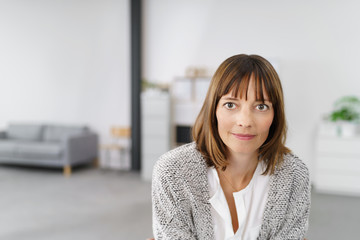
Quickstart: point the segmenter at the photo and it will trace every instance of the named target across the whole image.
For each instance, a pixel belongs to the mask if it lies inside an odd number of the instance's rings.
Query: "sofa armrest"
[[[84,162],[88,160],[93,160],[98,157],[98,136],[94,133],[89,132],[79,135],[69,136],[65,138],[63,143],[65,147],[65,164],[71,166],[77,163]]]
[[[7,134],[6,131],[0,131],[0,139],[6,139],[7,138]]]

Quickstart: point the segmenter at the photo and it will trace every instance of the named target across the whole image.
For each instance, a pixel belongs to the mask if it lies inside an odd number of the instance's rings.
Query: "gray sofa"
[[[11,123],[5,131],[0,132],[0,163],[29,165],[51,167],[58,167],[63,169],[65,175],[70,175],[72,166],[88,163],[97,160],[98,152],[98,135],[92,132],[85,126],[74,126],[43,124],[25,124]]]

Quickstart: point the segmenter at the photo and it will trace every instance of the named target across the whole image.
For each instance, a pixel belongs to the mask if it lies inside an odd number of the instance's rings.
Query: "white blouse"
[[[234,192],[233,195],[235,202],[238,220],[238,230],[234,234],[230,212],[224,193],[220,184],[218,173],[214,167],[208,167],[208,178],[210,194],[211,212],[213,218],[213,222],[215,237],[216,240],[255,240],[259,234],[268,194],[269,188],[269,175],[261,175],[265,169],[265,164],[261,161],[257,167],[251,180],[247,187],[238,192]]]

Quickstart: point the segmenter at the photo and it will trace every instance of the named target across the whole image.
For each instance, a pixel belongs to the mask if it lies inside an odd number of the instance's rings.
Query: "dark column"
[[[131,162],[131,169],[134,171],[140,171],[141,167],[141,107],[140,103],[141,83],[141,29],[141,11],[141,5],[142,0],[130,0],[131,14],[131,116],[132,134],[131,138],[132,143]]]

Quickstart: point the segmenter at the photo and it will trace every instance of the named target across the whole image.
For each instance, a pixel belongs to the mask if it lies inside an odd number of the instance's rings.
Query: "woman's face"
[[[264,90],[264,103],[256,100],[256,92],[254,80],[251,78],[248,88],[247,97],[247,101],[245,98],[246,94],[242,93],[242,98],[240,98],[240,94],[238,94],[238,98],[234,98],[235,94],[231,91],[227,94],[221,97],[216,110],[216,114],[218,125],[218,131],[221,139],[231,153],[236,154],[257,154],[260,147],[266,140],[274,117],[274,110],[272,104],[269,100],[267,93]]]

